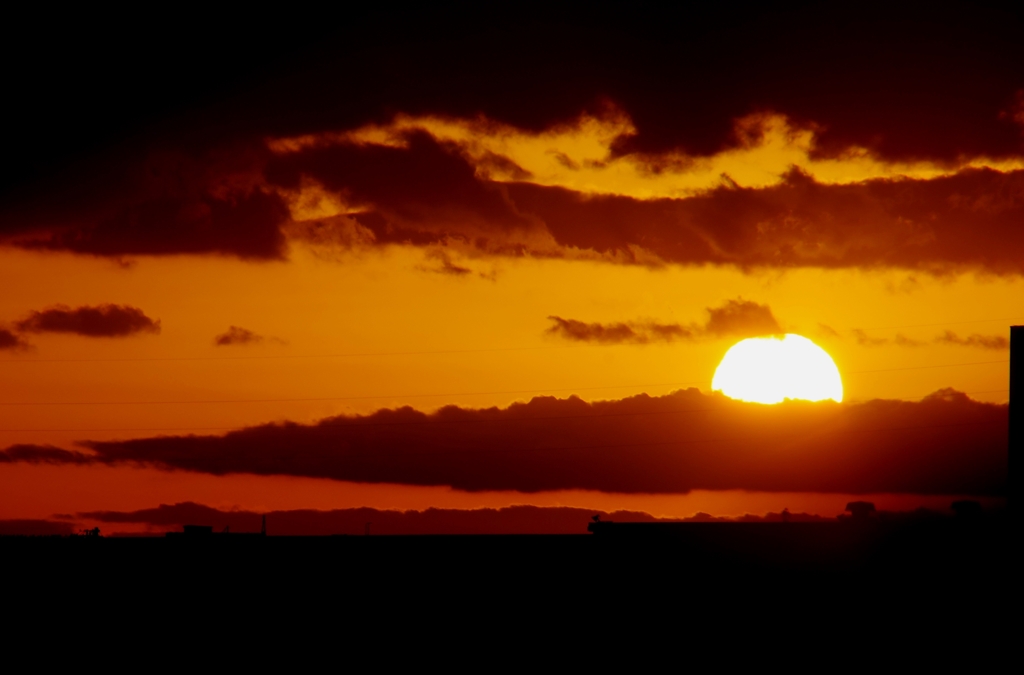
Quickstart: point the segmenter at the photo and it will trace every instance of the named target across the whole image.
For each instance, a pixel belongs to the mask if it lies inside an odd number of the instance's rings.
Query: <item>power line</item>
[[[139,401],[62,402],[0,402],[0,405],[19,406],[50,405],[145,405],[190,404],[249,403],[280,402],[308,402],[350,400],[371,400],[393,398],[409,398],[486,395],[501,394],[534,393],[556,391],[587,391],[622,388],[673,386],[683,386],[691,384],[701,384],[702,382],[666,383],[613,385],[590,387],[542,388],[495,391],[442,393],[373,395],[367,396],[288,398],[246,399]]]
[[[0,402],[0,406],[63,406],[86,405],[161,405],[184,404],[214,404],[312,402],[352,400],[374,400],[394,398],[421,398],[533,393],[538,395],[543,392],[588,391],[609,389],[672,386],[687,386],[708,383],[703,381],[614,385],[586,387],[541,388],[514,390],[409,394],[364,395],[360,396],[275,398],[251,399],[164,400],[160,401],[102,401],[32,402]],[[847,374],[854,374],[911,370],[1004,363],[1009,363],[1008,359],[1004,360],[929,365],[854,371],[848,371]]]
[[[578,415],[538,416],[459,420],[432,419],[409,422],[356,422],[349,424],[320,426],[320,425],[299,425],[307,431],[314,430],[356,429],[368,427],[391,426],[407,426],[449,424],[498,423],[572,419],[585,419],[690,413],[695,412],[712,412],[724,410],[722,406],[717,407],[621,413],[593,413]],[[112,428],[40,428],[4,429],[0,428],[0,432],[69,432],[114,431],[149,432],[162,431],[235,431],[273,425],[271,422],[242,427],[232,426],[200,427],[196,426],[182,427]],[[985,393],[1007,392],[1007,389],[960,392],[967,395]]]
[[[433,355],[545,350],[558,349],[572,349],[583,345],[575,344],[571,345],[558,345],[522,347],[434,350],[383,352],[358,352],[333,354],[287,355],[214,356],[206,357],[151,357],[80,359],[1,359],[0,363],[103,363],[126,362],[168,362],[191,361],[229,361],[311,359],[420,355]]]
[[[1024,317],[1011,317],[1009,318],[973,320],[965,321],[951,321],[932,323],[917,324],[894,326],[860,328],[855,330],[885,330],[905,328],[930,327],[938,326],[959,325],[1004,322],[1010,322],[1024,320]]]
[[[854,371],[847,371],[847,374],[856,374],[880,372],[888,372],[937,368],[962,366],[973,365],[996,364],[1001,363],[1009,363],[1009,359],[999,360],[975,362],[970,362],[951,364],[932,365],[922,366],[914,366]]]
[[[568,345],[552,345],[525,347],[486,348],[435,350],[420,350],[385,352],[360,352],[329,354],[291,355],[248,355],[214,356],[150,357],[100,358],[67,359],[63,358],[41,359],[0,359],[0,363],[106,363],[129,362],[137,363],[148,362],[215,361],[285,360],[292,359],[323,359],[338,358],[457,354],[547,350],[558,349],[571,349],[583,346],[596,346],[605,347],[614,345],[577,344]],[[894,326],[862,328],[858,330],[883,330],[907,328],[1006,322],[1024,320],[1024,316],[1006,318],[943,322]]]
[[[686,413],[691,412],[709,412],[721,410],[721,407],[620,413],[596,413],[577,415],[560,415],[451,420],[435,419],[399,422],[369,422],[355,421],[350,424],[326,425],[300,425],[305,431],[316,430],[360,429],[367,427],[392,426],[417,426],[424,425],[498,423],[552,420],[604,418]],[[248,427],[184,427],[124,428],[36,429],[0,429],[0,432],[85,431],[187,431],[210,430],[238,430],[273,425],[268,423],[255,425]]]

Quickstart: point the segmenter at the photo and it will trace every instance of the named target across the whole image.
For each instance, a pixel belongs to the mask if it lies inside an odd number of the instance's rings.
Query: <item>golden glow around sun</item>
[[[721,391],[730,398],[767,404],[779,403],[788,398],[815,401],[827,400],[842,401],[843,389],[839,371],[831,357],[822,349],[807,338],[794,334],[744,339],[728,350],[715,372],[711,389]]]

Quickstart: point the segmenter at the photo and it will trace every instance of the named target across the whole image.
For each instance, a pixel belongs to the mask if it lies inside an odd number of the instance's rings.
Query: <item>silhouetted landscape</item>
[[[885,519],[878,514],[807,522],[621,522],[591,519],[588,533],[552,535],[382,535],[370,534],[323,536],[277,536],[194,525],[161,537],[104,537],[88,533],[73,536],[1,537],[0,548],[8,575],[21,581],[15,593],[35,600],[61,597],[67,587],[86,583],[108,601],[149,612],[183,602],[202,608],[230,602],[230,614],[288,606],[310,610],[325,603],[379,617],[395,606],[423,620],[437,604],[491,617],[520,606],[546,607],[580,619],[588,612],[618,611],[661,612],[673,606],[708,617],[727,617],[738,602],[759,617],[767,614],[794,619],[809,611],[833,619],[857,608],[888,607],[899,611],[898,621],[943,623],[955,616],[989,616],[1003,607],[1013,578],[1011,528],[1007,513],[970,513],[955,515],[911,514]],[[895,616],[876,616],[878,626],[897,620]]]
[[[615,649],[632,652],[621,671],[738,670],[743,656],[764,670],[854,671],[875,646],[874,670],[955,670],[980,674],[1012,667],[988,662],[1017,642],[1017,465],[1024,434],[1024,3],[477,3],[110,7],[22,4],[4,14],[4,161],[0,163],[0,572],[7,671],[50,668],[50,656],[72,655],[79,669],[121,665],[155,670],[175,658],[239,669],[246,658],[266,670],[398,670],[403,656],[419,670],[511,671],[534,648],[530,670],[582,670],[585,657],[610,670]],[[282,668],[265,657],[275,646],[289,651]],[[12,654],[31,644],[33,661]]]

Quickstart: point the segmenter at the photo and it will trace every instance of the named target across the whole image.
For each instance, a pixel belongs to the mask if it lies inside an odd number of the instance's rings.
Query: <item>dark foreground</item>
[[[293,653],[339,650],[347,655],[364,649],[380,659],[405,658],[420,663],[456,660],[477,670],[549,650],[601,660],[607,650],[635,660],[630,671],[655,668],[643,658],[691,659],[699,652],[724,667],[736,659],[825,667],[860,662],[876,666],[882,652],[900,651],[915,663],[956,661],[976,672],[995,667],[1015,642],[1020,593],[1013,577],[1020,572],[1009,520],[942,521],[897,525],[881,523],[690,523],[674,528],[600,523],[596,533],[571,536],[408,536],[269,537],[236,534],[155,538],[0,538],[4,577],[4,613],[19,630],[36,635],[87,635],[89,644],[113,646],[129,643],[147,655],[215,648],[257,659],[266,648]],[[6,634],[8,644],[18,644],[17,632]]]
[[[909,524],[877,522],[721,523],[594,523],[591,534],[520,536],[407,536],[267,537],[245,534],[143,538],[60,537],[1,537],[0,553],[9,576],[25,580],[22,591],[68,585],[97,592],[176,588],[183,592],[258,590],[262,593],[311,591],[357,597],[404,593],[452,597],[540,589],[557,594],[582,593],[592,597],[627,596],[656,589],[659,594],[699,596],[748,587],[796,594],[817,583],[837,592],[867,582],[878,585],[957,590],[985,589],[996,593],[1010,577],[1012,554],[1010,520],[959,521],[945,519]]]

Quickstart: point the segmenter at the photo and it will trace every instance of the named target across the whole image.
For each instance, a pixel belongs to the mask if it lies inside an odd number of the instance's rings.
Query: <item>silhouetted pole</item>
[[[1010,386],[1009,409],[1008,464],[1008,476],[1007,495],[1008,507],[1011,512],[1017,507],[1012,505],[1013,497],[1012,472],[1011,468],[1015,455],[1020,453],[1024,440],[1024,326],[1010,326]]]

